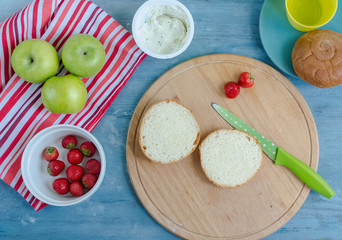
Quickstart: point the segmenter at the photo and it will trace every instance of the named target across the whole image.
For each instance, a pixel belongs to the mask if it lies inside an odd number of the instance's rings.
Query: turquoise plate
[[[292,50],[296,42],[304,33],[293,28],[290,24],[287,19],[285,5],[285,0],[265,0],[261,12],[259,22],[259,31],[262,44],[268,56],[279,69],[292,76],[297,76],[293,69],[291,57]],[[320,28],[327,29],[342,33],[342,7],[339,6],[333,19],[327,24]]]

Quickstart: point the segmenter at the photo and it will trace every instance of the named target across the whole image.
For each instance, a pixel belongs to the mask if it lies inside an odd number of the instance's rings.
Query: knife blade
[[[261,134],[240,119],[231,112],[230,111],[215,103],[212,103],[212,106],[217,113],[227,122],[234,128],[239,130],[244,131],[252,135],[258,140],[260,144],[262,149],[269,158],[275,162],[275,165],[282,165],[288,168],[300,179],[313,190],[328,198],[334,197],[335,193],[333,190],[320,175],[307,165],[278,146],[266,138]]]

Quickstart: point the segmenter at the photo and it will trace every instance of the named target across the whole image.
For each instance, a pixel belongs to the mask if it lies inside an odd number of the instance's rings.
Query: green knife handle
[[[276,165],[282,165],[288,168],[309,187],[325,197],[330,198],[336,194],[333,190],[325,181],[320,175],[307,165],[284,150],[279,146],[275,162]]]

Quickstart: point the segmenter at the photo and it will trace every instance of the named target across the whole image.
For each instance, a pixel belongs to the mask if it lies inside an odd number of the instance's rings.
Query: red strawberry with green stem
[[[52,176],[57,176],[61,173],[65,166],[65,163],[63,161],[59,160],[53,160],[51,161],[50,161],[47,168],[47,172]]]
[[[80,145],[80,149],[84,156],[91,157],[93,156],[96,150],[96,149],[95,145],[91,142],[85,142]]]
[[[82,180],[81,180],[84,187],[85,188],[90,190],[95,185],[97,181],[97,176],[93,174],[89,173],[88,173],[84,175],[83,174]]]
[[[72,135],[67,135],[69,136],[64,137],[62,141],[62,147],[67,149],[71,149],[77,145],[77,139],[76,137]]]
[[[252,87],[254,84],[254,80],[255,80],[251,74],[252,73],[246,72],[242,72],[244,73],[241,73],[238,80],[238,84],[242,87],[247,88]]]
[[[43,151],[43,158],[48,161],[56,160],[58,158],[59,154],[58,150],[54,147],[46,147]]]

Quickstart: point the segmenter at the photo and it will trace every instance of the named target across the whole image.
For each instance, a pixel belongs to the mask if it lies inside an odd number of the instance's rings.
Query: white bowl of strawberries
[[[104,151],[99,141],[89,132],[79,127],[68,125],[56,125],[47,128],[41,131],[34,136],[27,145],[22,156],[21,167],[22,176],[26,186],[33,195],[40,200],[48,204],[56,206],[67,206],[79,203],[93,195],[100,186],[105,174],[106,162]]]

